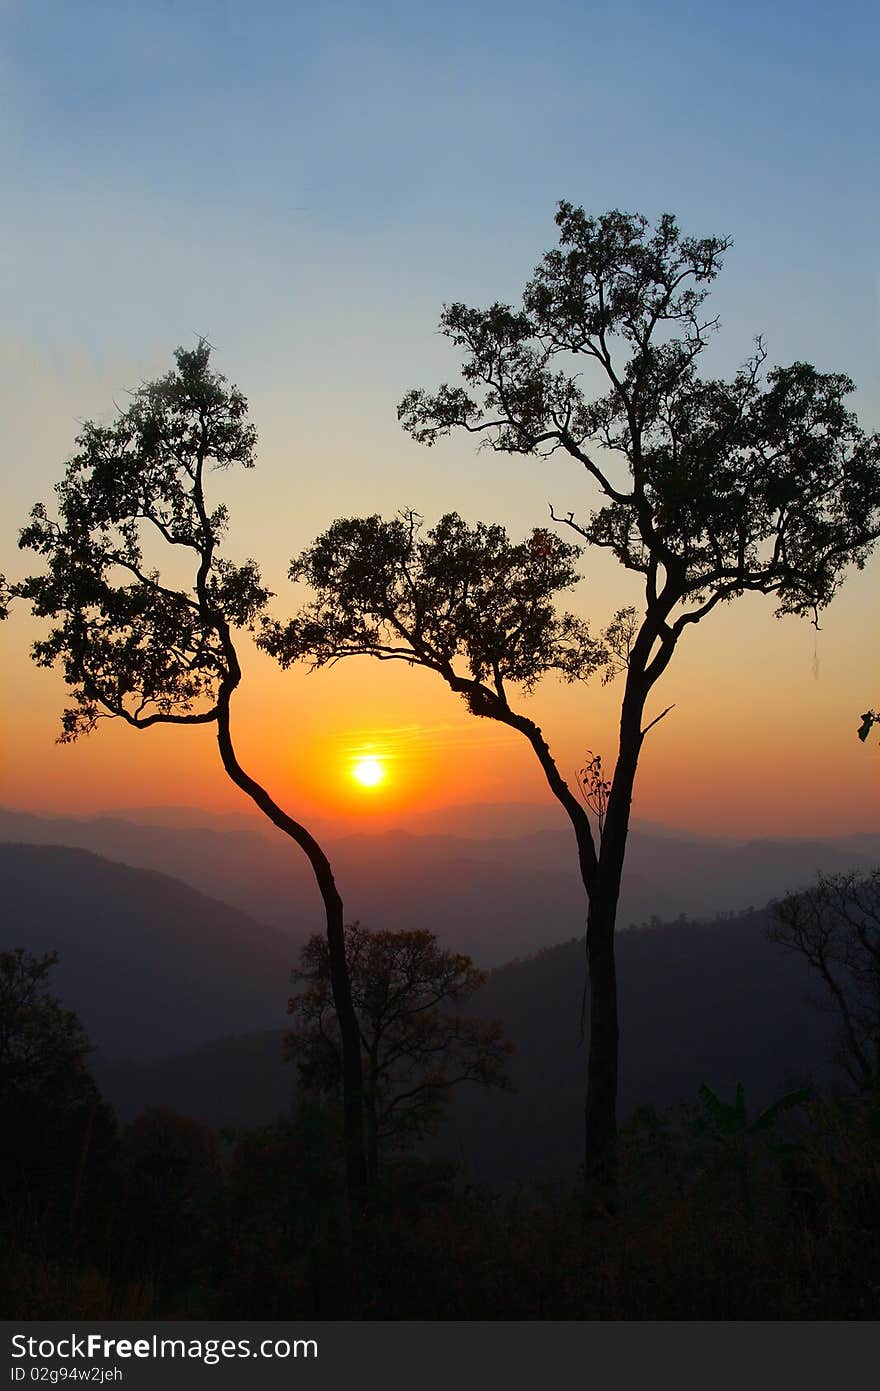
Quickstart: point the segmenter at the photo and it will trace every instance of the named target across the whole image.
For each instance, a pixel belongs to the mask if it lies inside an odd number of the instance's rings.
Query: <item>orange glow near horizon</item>
[[[746,600],[723,612],[686,646],[656,692],[649,718],[675,706],[645,741],[633,807],[634,818],[746,840],[759,836],[826,836],[878,829],[879,739],[860,744],[854,733],[877,688],[874,662],[866,661],[863,640],[875,591],[872,576],[855,575],[818,633],[795,620],[777,621]],[[476,804],[541,804],[557,813],[560,830],[568,825],[526,740],[514,731],[474,716],[432,673],[359,659],[317,672],[281,671],[268,657],[241,644],[246,674],[233,708],[233,738],[241,763],[287,811],[322,834],[375,832],[411,826],[428,831],[433,811]],[[185,805],[220,813],[255,812],[222,771],[213,727],[156,728],[140,733],[111,719],[73,746],[54,743],[67,694],[59,673],[34,668],[27,651],[38,626],[18,608],[0,628],[5,726],[0,802],[9,807],[57,815],[91,815],[112,810]],[[560,772],[571,783],[588,747],[600,751],[607,766],[613,762],[619,717],[620,683],[573,685],[548,681],[532,697],[517,695],[520,707],[543,728]],[[379,763],[385,778],[369,787],[352,775],[358,763]]]

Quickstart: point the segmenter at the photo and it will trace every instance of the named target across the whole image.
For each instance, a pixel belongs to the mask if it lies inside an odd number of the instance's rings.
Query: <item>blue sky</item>
[[[773,362],[801,357],[853,375],[868,423],[880,423],[876,153],[876,11],[862,3],[761,5],[506,3],[307,4],[221,0],[7,0],[2,15],[5,114],[0,141],[7,192],[0,277],[7,312],[1,338],[11,405],[6,431],[34,479],[53,479],[80,417],[106,413],[121,390],[168,367],[173,347],[203,333],[218,347],[218,364],[249,394],[270,463],[295,450],[344,481],[359,507],[365,471],[382,474],[378,505],[447,506],[433,476],[412,489],[413,446],[399,435],[394,408],[406,388],[451,374],[456,362],[434,331],[443,301],[514,299],[539,256],[554,240],[553,211],[563,196],[591,210],[675,211],[688,233],[732,235],[734,244],[712,299],[725,327],[712,350],[712,368],[732,371],[763,332]],[[458,484],[473,478],[473,455],[466,440],[443,455]],[[307,526],[330,519],[318,505],[303,518]],[[527,513],[511,500],[511,523]]]
[[[552,235],[552,207],[561,196],[599,211],[614,205],[654,214],[669,207],[692,230],[734,235],[730,299],[735,307],[748,284],[752,312],[773,285],[776,299],[764,317],[785,319],[793,336],[821,316],[827,345],[876,378],[876,8],[865,4],[544,4],[311,4],[209,0],[80,0],[79,4],[16,0],[4,6],[6,111],[3,146],[9,209],[5,281],[15,330],[35,341],[85,344],[99,357],[197,328],[253,350],[299,306],[308,332],[321,332],[321,319],[384,315],[381,331],[416,308],[435,322],[439,298],[512,294]]]

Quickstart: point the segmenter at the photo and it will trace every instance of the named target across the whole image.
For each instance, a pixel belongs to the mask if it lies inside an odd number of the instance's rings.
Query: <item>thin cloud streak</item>
[[[344,745],[341,752],[352,757],[370,752],[391,759],[398,757],[411,750],[431,750],[464,747],[474,743],[513,746],[520,737],[513,731],[484,731],[481,727],[472,729],[441,723],[424,726],[414,724],[359,732],[350,736],[359,742]]]

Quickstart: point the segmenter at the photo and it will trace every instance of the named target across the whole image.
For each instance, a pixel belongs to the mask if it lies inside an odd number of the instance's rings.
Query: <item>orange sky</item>
[[[713,613],[685,638],[654,696],[656,712],[674,701],[675,709],[647,738],[633,809],[637,817],[728,835],[826,835],[880,827],[880,746],[855,739],[860,713],[880,700],[876,615],[880,556],[862,572],[853,574],[821,621],[820,633],[800,619],[775,620],[772,601],[749,595]],[[549,501],[561,512],[591,506],[582,475],[562,458],[540,464],[475,452],[470,439],[454,439],[427,452],[401,434],[393,404],[414,380],[436,381],[453,365],[425,326],[391,367],[375,402],[350,394],[342,411],[332,386],[295,379],[282,390],[267,367],[241,372],[229,353],[218,353],[215,364],[246,391],[260,438],[257,469],[212,476],[214,497],[230,506],[229,556],[259,558],[281,617],[297,604],[286,576],[288,559],[338,516],[415,507],[431,522],[452,508],[471,520],[502,521],[516,538],[546,521]],[[405,824],[408,812],[470,802],[550,802],[531,750],[514,733],[472,716],[431,674],[361,658],[318,673],[282,673],[243,639],[245,679],[235,701],[236,739],[242,761],[294,815],[356,826]],[[54,744],[65,691],[57,674],[34,668],[26,653],[38,627],[21,609],[1,626],[3,748],[2,803],[26,809],[86,812],[136,805],[190,804],[241,811],[242,796],[225,780],[208,730],[130,730],[108,721],[77,747]],[[16,551],[17,534],[34,500],[50,500],[81,418],[109,419],[126,383],[149,379],[170,366],[170,353],[157,347],[116,368],[86,352],[42,353],[8,342],[2,364],[9,395],[8,458],[22,463],[4,487],[7,507],[0,523],[0,569],[15,577],[36,559]],[[619,685],[569,688],[549,680],[525,705],[545,730],[563,773],[571,779],[589,748],[613,758]],[[638,583],[601,553],[581,562],[585,578],[567,602],[600,630],[620,605],[639,600]],[[368,746],[389,760],[383,787],[364,791],[349,776],[353,753]],[[878,414],[873,393],[856,401],[867,429]],[[728,371],[737,358],[714,364]],[[419,343],[419,367],[409,359]]]
[[[673,701],[676,707],[647,737],[633,812],[638,817],[722,835],[826,835],[879,828],[880,753],[876,739],[864,747],[854,736],[859,714],[879,689],[868,634],[875,577],[857,574],[829,612],[820,633],[793,619],[776,621],[767,604],[750,597],[711,617],[680,651],[654,695],[656,712]],[[471,716],[431,673],[359,658],[316,673],[278,671],[267,657],[244,644],[245,680],[235,699],[235,738],[241,760],[294,815],[365,829],[406,824],[407,813],[467,802],[550,802],[533,753],[516,733]],[[109,720],[74,747],[54,744],[65,689],[56,674],[32,668],[25,653],[34,622],[21,611],[3,626],[4,804],[34,810],[82,813],[135,805],[186,804],[227,811],[250,809],[222,772],[210,729],[156,729],[140,733]],[[613,753],[618,685],[570,687],[548,681],[523,707],[542,725],[563,772],[571,778],[587,748],[602,752],[607,764]],[[350,775],[354,760],[368,754],[384,760],[387,776],[379,787],[364,790]]]

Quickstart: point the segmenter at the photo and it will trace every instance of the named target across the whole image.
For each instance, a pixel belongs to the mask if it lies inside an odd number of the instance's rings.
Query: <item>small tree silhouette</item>
[[[596,818],[600,841],[603,833],[612,783],[604,776],[601,755],[590,752],[587,764],[577,772],[578,786],[584,801]]]
[[[491,1087],[507,1087],[506,1063],[511,1047],[504,1039],[501,1024],[462,1013],[462,1008],[485,982],[486,976],[475,968],[470,957],[441,949],[432,933],[425,930],[371,932],[357,923],[346,928],[346,946],[362,1048],[370,1178],[377,1179],[380,1151],[407,1148],[436,1129],[448,1103],[452,1087],[468,1081]],[[299,967],[291,973],[293,982],[307,987],[288,1002],[296,1026],[285,1038],[288,1055],[296,1059],[304,1086],[321,1091],[335,1091],[341,1077],[339,1038],[331,1006],[327,944],[320,936],[313,936],[303,948]]]
[[[859,1089],[870,1090],[880,1085],[880,869],[868,873],[820,874],[814,886],[786,896],[774,904],[769,936],[787,950],[801,955],[823,983],[825,1004],[836,1014],[840,1025],[840,1059],[849,1078]]]
[[[0,1214],[11,1228],[19,1220],[36,1227],[48,1215],[73,1231],[84,1188],[90,1187],[91,1158],[107,1150],[114,1131],[113,1115],[103,1102],[86,1063],[93,1048],[75,1012],[65,1009],[49,987],[49,973],[59,959],[55,951],[39,956],[20,948],[0,953]]]
[[[698,1092],[701,1109],[696,1121],[696,1133],[710,1142],[710,1165],[717,1173],[733,1172],[738,1186],[740,1200],[747,1217],[751,1218],[753,1210],[751,1179],[754,1143],[769,1134],[783,1115],[808,1101],[811,1093],[805,1088],[790,1092],[778,1098],[754,1117],[749,1117],[743,1084],[737,1083],[733,1103],[726,1102],[705,1083]]]

